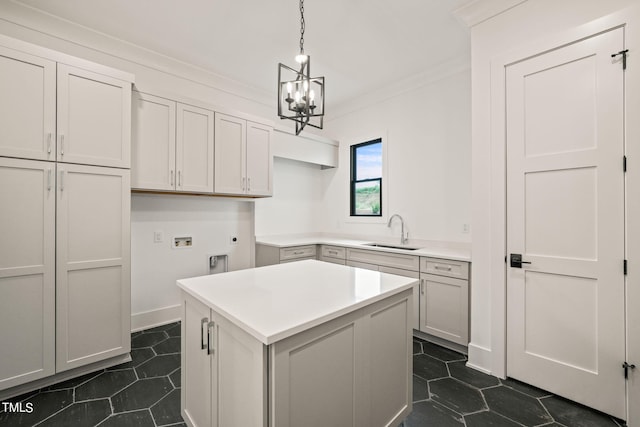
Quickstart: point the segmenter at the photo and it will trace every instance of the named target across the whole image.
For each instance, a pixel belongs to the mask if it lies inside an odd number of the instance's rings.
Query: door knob
[[[523,261],[522,259],[522,255],[520,254],[510,254],[510,266],[513,268],[522,268],[522,264],[531,264],[531,262]]]

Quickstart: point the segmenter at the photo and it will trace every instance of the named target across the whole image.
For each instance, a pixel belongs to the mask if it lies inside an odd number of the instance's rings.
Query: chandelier
[[[306,125],[322,129],[324,112],[324,77],[311,77],[310,70],[310,56],[304,53],[304,34],[305,30],[304,7],[304,0],[300,0],[300,52],[295,58],[299,66],[298,70],[279,63],[278,70],[278,116],[282,119],[289,119],[296,122],[296,136],[300,133]]]

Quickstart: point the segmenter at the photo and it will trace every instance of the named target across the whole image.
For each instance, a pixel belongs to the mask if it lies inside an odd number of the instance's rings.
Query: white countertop
[[[262,342],[268,345],[378,301],[412,287],[418,280],[410,278],[312,260],[301,261],[186,279],[176,281],[179,287]]]
[[[470,249],[459,244],[453,244],[449,246],[442,242],[436,243],[423,242],[410,243],[407,246],[420,248],[415,250],[408,250],[388,248],[373,247],[367,245],[375,242],[372,240],[362,240],[345,238],[322,235],[298,236],[260,236],[256,237],[256,243],[280,248],[285,247],[317,244],[342,246],[363,249],[385,252],[398,253],[460,261],[471,262],[471,253]],[[395,243],[384,242],[395,245]]]

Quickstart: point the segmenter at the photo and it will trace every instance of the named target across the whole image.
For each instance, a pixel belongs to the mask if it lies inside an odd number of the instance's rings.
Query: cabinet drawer
[[[347,260],[372,264],[389,267],[415,271],[419,271],[419,257],[414,255],[409,255],[394,253],[347,248]]]
[[[301,246],[285,248],[280,249],[280,261],[302,258],[310,257],[315,258],[316,254],[316,245],[309,245],[305,246]]]
[[[321,245],[321,255],[325,257],[337,258],[344,259],[346,258],[346,248],[342,247],[334,246]]]
[[[469,274],[469,263],[462,261],[455,261],[435,258],[421,257],[420,260],[420,272],[462,279],[468,279]]]

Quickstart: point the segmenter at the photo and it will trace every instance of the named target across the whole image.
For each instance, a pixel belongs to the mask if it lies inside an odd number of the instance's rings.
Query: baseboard
[[[2,401],[56,384],[90,373],[131,361],[131,357],[129,353],[124,354],[101,361],[69,370],[24,384],[0,391],[0,401]]]
[[[492,364],[492,355],[491,350],[471,343],[468,346],[468,361],[466,365],[467,366],[487,374],[492,375],[492,369],[490,368]]]
[[[132,332],[148,329],[154,327],[159,326],[178,321],[181,319],[181,305],[175,305],[145,312],[132,314],[131,319],[131,328]]]
[[[423,332],[415,329],[413,331],[413,336],[438,345],[466,355],[468,354],[468,347],[455,343],[449,341]]]

